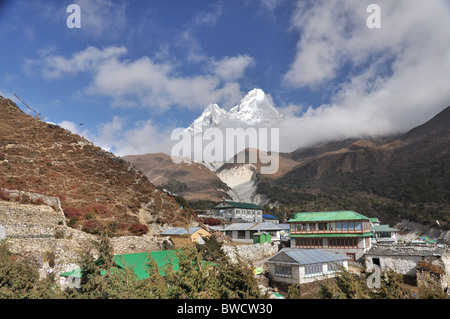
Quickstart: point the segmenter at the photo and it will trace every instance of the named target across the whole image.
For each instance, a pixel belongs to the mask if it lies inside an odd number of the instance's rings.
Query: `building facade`
[[[296,248],[310,248],[325,249],[348,257],[352,261],[362,260],[363,254],[370,249],[372,236],[370,218],[353,211],[330,211],[326,212],[307,212],[294,214],[292,218],[288,221],[290,228],[291,247]]]
[[[333,277],[344,268],[348,270],[348,264],[347,257],[321,249],[306,249],[284,248],[266,262],[269,270],[269,275],[272,281],[288,284],[300,284],[312,282],[319,280]]]
[[[221,218],[228,221],[234,221],[257,222],[262,222],[263,220],[262,214],[263,208],[255,204],[249,203],[236,202],[228,201],[223,201],[212,209],[212,214],[216,217]]]
[[[289,225],[283,224],[266,223],[262,222],[263,223],[234,223],[229,225],[222,230],[226,235],[231,237],[234,242],[241,242],[252,243],[254,239],[254,235],[258,233],[268,233],[271,237],[271,241],[278,241],[282,240],[284,234],[288,232]]]

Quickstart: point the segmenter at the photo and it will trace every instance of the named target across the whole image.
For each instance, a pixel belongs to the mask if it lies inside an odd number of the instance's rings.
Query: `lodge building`
[[[349,260],[357,261],[370,249],[372,233],[371,232],[371,223],[369,218],[353,211],[331,211],[327,212],[306,212],[294,214],[288,222],[290,226],[291,248],[322,248],[348,257]]]

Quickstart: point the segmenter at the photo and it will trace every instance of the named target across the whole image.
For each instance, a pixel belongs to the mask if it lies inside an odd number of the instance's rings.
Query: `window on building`
[[[332,230],[336,230],[336,223],[335,222],[331,222],[329,223],[330,227],[329,229]]]
[[[314,263],[316,264],[311,264],[305,265],[305,277],[311,277],[323,275],[323,264],[321,263]]]
[[[348,226],[349,230],[354,230],[355,228],[355,222],[354,221],[350,221],[349,224],[349,228]]]
[[[337,222],[336,225],[336,229],[338,230],[342,230],[342,222]]]
[[[331,248],[356,248],[358,244],[358,238],[355,237],[351,238],[341,238],[337,237],[335,238],[329,238],[328,241],[328,247]]]
[[[320,223],[318,224],[319,230],[325,230],[325,223]]]
[[[308,248],[322,248],[323,246],[323,242],[322,238],[297,238],[296,241],[296,245],[297,247]]]
[[[328,273],[333,273],[341,271],[341,270],[343,266],[343,261],[335,261],[331,262],[328,262],[327,265],[328,269]]]
[[[355,224],[355,230],[361,230],[361,221],[356,221]]]
[[[238,231],[238,239],[245,239],[245,231]]]
[[[292,277],[292,266],[289,265],[275,264],[275,276],[280,277]]]
[[[346,230],[344,231],[348,230],[348,222],[344,221],[343,224],[343,230]]]
[[[356,254],[354,253],[347,253],[346,256],[350,258],[348,259],[351,261],[356,261]]]

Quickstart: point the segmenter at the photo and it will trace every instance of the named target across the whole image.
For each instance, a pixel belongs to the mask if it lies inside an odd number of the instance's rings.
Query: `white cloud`
[[[151,120],[141,121],[130,123],[125,117],[114,116],[111,121],[99,124],[95,129],[95,131],[86,129],[80,130],[81,126],[71,121],[63,121],[57,124],[75,134],[80,135],[106,151],[111,152],[118,156],[152,153],[165,152],[169,155],[172,146],[171,135],[171,128],[162,129],[156,125]]]
[[[293,135],[291,148],[308,144],[313,141],[328,140],[353,136],[377,135],[403,132],[426,121],[450,104],[450,42],[447,37],[450,26],[450,10],[444,0],[422,1],[377,1],[381,8],[381,29],[369,29],[366,25],[368,2],[356,0],[330,1],[300,2],[292,20],[292,26],[299,34],[296,57],[285,77],[285,83],[294,88],[308,87],[333,90],[330,102],[308,110],[299,119],[289,118],[285,137],[286,146]],[[342,76],[349,70],[348,75]]]
[[[40,61],[28,61],[27,68],[31,65],[41,67],[43,76],[48,79],[55,79],[65,75],[75,75],[81,72],[92,74],[92,83],[86,88],[85,93],[98,96],[105,96],[111,98],[113,105],[124,107],[136,105],[152,108],[157,111],[165,111],[174,105],[192,109],[202,109],[210,103],[221,103],[226,106],[230,106],[239,100],[242,94],[238,80],[244,76],[246,70],[254,65],[254,59],[246,55],[240,55],[233,57],[227,57],[217,61],[211,59],[202,74],[186,76],[180,74],[172,63],[164,61],[158,62],[147,56],[134,60],[125,59],[126,48],[113,46],[100,49],[91,46],[82,51],[76,52],[69,58],[48,53]]]
[[[116,59],[127,52],[126,48],[120,47],[109,47],[102,50],[90,46],[83,51],[74,53],[71,58],[65,58],[61,56],[46,54],[43,61],[38,62],[34,60],[34,64],[39,63],[43,65],[42,73],[45,78],[49,79],[60,78],[63,74],[75,75],[79,73],[94,70],[100,65],[107,61]]]
[[[218,61],[211,62],[211,64],[214,70],[213,72],[217,75],[224,80],[229,81],[234,81],[243,77],[244,73],[247,69],[255,64],[255,62],[253,58],[247,55],[240,55],[233,57],[226,57]]]

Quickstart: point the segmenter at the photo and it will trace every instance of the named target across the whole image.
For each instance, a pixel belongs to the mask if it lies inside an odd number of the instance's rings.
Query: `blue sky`
[[[354,136],[372,136],[402,132],[424,122],[450,104],[450,8],[447,0],[362,1],[358,0],[314,1],[298,0],[237,0],[119,1],[103,0],[33,1],[18,0],[0,2],[0,94],[11,99],[14,91],[29,105],[40,112],[45,118],[89,139],[98,145],[118,155],[169,152],[167,140],[175,127],[186,127],[212,102],[228,110],[235,105],[253,88],[260,88],[270,95],[276,107],[286,115],[287,120],[280,134],[286,151],[324,140]],[[377,3],[381,10],[381,29],[367,28],[367,5]],[[81,28],[68,28],[66,7],[72,3],[79,4],[81,11]]]

